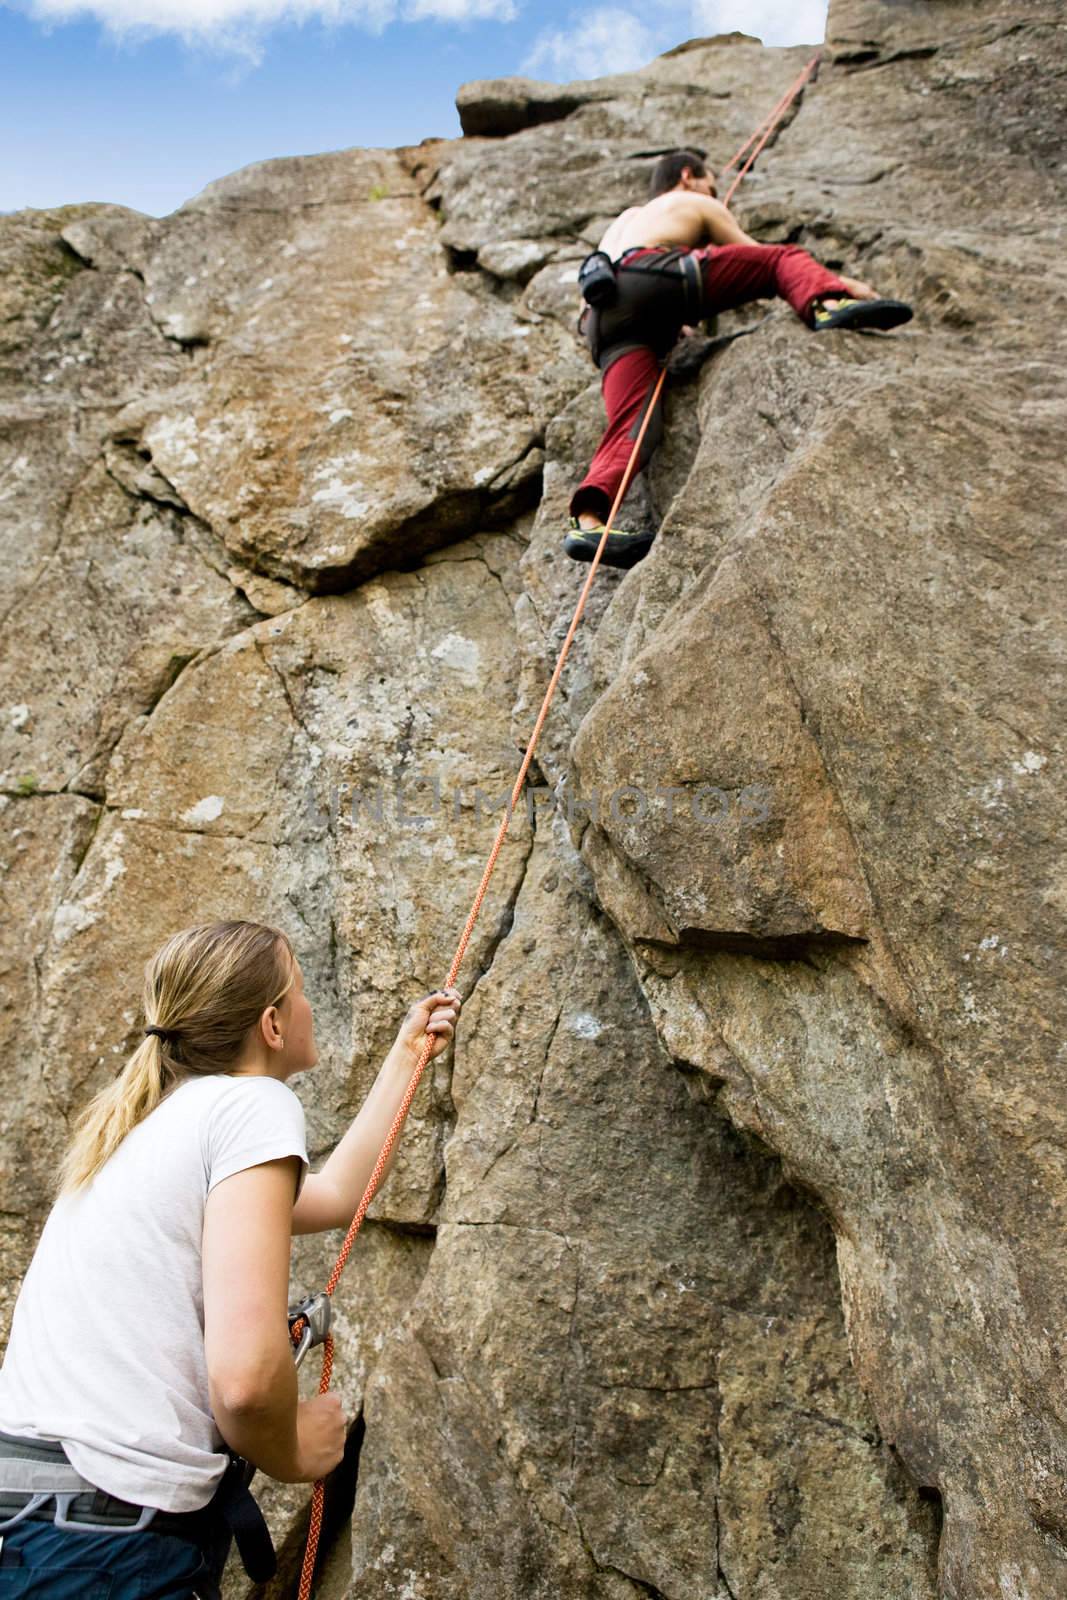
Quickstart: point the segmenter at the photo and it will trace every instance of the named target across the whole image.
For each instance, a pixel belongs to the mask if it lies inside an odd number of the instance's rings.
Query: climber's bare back
[[[690,249],[708,243],[754,243],[737,224],[724,204],[711,196],[693,190],[677,188],[656,197],[645,204],[627,209],[607,229],[598,246],[615,261],[626,249],[659,245]]]

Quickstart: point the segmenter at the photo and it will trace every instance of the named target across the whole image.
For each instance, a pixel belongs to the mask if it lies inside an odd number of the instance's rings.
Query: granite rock
[[[822,67],[738,194],[739,220],[764,240],[790,240],[916,304],[916,322],[890,336],[811,333],[782,305],[726,315],[667,394],[667,438],[626,512],[661,529],[639,568],[598,574],[460,973],[465,1009],[455,1046],[429,1070],[337,1295],[338,1383],[353,1427],[323,1553],[322,1595],[380,1600],[1055,1600],[1067,1586],[1062,1037],[1062,638],[1063,360],[1063,13],[1053,3],[832,1]],[[597,378],[574,331],[577,266],[611,215],[641,195],[658,152],[688,142],[725,162],[811,56],[739,36],[690,41],[638,72],[564,87],[508,79],[461,90],[464,139],[264,163],[220,180],[166,219],[95,204],[0,218],[0,511],[3,515],[0,813],[3,819],[0,1031],[10,1083],[0,1134],[5,1320],[45,1215],[68,1121],[135,1042],[141,965],[167,932],[216,913],[277,921],[295,939],[314,1005],[323,1061],[300,1085],[315,1165],[344,1132],[412,999],[443,981],[585,574],[559,550],[567,500],[601,428]],[[302,1549],[308,1490],[259,1480],[283,1568],[269,1594],[289,1593]],[[293,1291],[322,1283],[339,1239],[297,1241]],[[251,1591],[232,1562],[227,1600]]]

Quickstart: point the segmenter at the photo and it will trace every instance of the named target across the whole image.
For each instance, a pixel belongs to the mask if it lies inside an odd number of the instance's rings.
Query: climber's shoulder
[[[598,248],[606,253],[614,259],[629,242],[629,231],[632,225],[640,216],[645,208],[641,206],[634,206],[626,209],[611,223],[601,238]]]
[[[642,205],[629,208],[619,215],[604,234],[599,247],[615,260],[625,249],[646,246],[695,247],[713,236],[714,221],[725,208],[718,202],[688,191],[675,190],[654,198]]]

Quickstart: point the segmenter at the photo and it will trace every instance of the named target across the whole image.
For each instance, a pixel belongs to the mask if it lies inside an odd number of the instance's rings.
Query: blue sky
[[[520,73],[559,81],[630,69],[685,38],[739,28],[772,44],[815,43],[823,37],[826,0],[616,0],[579,5],[573,0],[0,0],[0,211],[92,201],[113,201],[153,215],[166,215],[212,180],[256,160],[363,145],[391,146],[460,133],[453,97],[467,79]]]

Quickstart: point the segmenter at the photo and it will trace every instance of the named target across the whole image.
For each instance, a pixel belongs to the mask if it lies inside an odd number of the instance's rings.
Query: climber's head
[[[314,1065],[317,1058],[311,1014],[298,961],[287,937],[275,928],[254,922],[223,921],[190,927],[171,936],[146,963],[143,999],[146,1030],[121,1074],[95,1096],[81,1114],[59,1174],[60,1189],[76,1188],[88,1182],[109,1158],[125,1136],[157,1106],[168,1091],[189,1078],[216,1074],[272,1076],[281,1080]]]
[[[690,148],[680,148],[660,156],[652,172],[650,180],[650,198],[655,198],[674,189],[681,189],[713,196],[716,192],[714,175],[706,165],[702,154]]]

